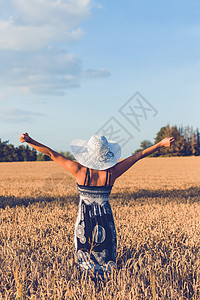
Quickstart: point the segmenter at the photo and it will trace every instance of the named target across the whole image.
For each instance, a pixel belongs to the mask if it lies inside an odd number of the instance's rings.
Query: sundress
[[[111,174],[110,169],[107,169],[107,173],[105,186],[90,186],[90,172],[88,167],[87,170],[84,185],[77,184],[80,199],[77,220],[75,226],[75,236],[74,234],[75,252],[78,260],[78,264],[82,270],[87,270],[93,273],[102,275],[105,273],[109,273],[114,266],[115,268],[116,258],[117,240],[115,227],[112,210],[109,201],[109,197],[112,187],[110,184]]]

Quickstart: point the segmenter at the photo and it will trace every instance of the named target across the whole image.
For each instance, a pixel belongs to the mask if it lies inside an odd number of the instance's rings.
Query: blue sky
[[[200,4],[198,0],[145,1],[81,0],[0,0],[0,82],[0,138],[18,146],[18,138],[21,132],[27,132],[34,138],[57,150],[70,150],[70,140],[78,138],[87,139],[94,133],[109,133],[108,138],[119,140],[122,146],[122,156],[127,156],[137,149],[144,138],[152,141],[161,127],[167,124],[199,127],[200,97]],[[136,116],[131,115],[131,107]],[[107,131],[112,127],[113,132]]]

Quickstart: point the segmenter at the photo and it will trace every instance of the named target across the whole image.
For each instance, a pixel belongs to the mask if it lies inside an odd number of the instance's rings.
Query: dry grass
[[[70,174],[52,162],[0,163],[0,299],[121,299],[200,299],[200,206],[199,202],[200,182],[200,157],[190,157],[188,158],[150,158],[139,162],[116,182],[111,195],[111,204],[116,223],[118,239],[118,267],[105,282],[95,282],[79,273],[74,255],[73,234],[77,212],[78,196],[74,179]]]

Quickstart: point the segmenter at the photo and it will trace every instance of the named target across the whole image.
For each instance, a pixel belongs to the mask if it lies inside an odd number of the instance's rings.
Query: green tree
[[[140,148],[135,151],[134,153],[136,153],[144,150],[152,146],[154,144],[150,141],[145,139],[146,140],[143,140],[140,144]]]
[[[42,153],[38,153],[37,156],[37,161],[50,161],[51,159],[49,156],[45,155]]]
[[[190,147],[191,155],[195,155],[196,151],[196,139],[195,134],[192,127],[191,126],[190,133]]]
[[[152,146],[153,144],[151,141],[147,140],[143,140],[140,145],[141,150],[144,150]]]
[[[38,153],[34,148],[30,148],[29,145],[23,146],[25,145],[21,145],[17,147],[15,147],[7,141],[2,142],[0,138],[0,162],[22,161],[37,161],[35,160],[42,161],[50,161],[51,159],[50,157],[41,153]],[[66,157],[71,160],[75,160],[72,154],[68,151],[64,152],[64,151],[59,152]]]
[[[152,156],[156,157],[161,155],[162,156],[183,156],[187,155],[187,143],[186,139],[182,136],[176,125],[171,127],[170,128],[169,124],[166,126],[161,128],[160,130],[157,134],[155,140],[155,144],[159,142],[166,137],[168,137],[173,136],[175,139],[175,141],[171,147],[167,148],[162,148],[153,154]]]
[[[16,148],[17,161],[24,161],[23,150],[24,152],[24,145],[20,145],[20,146]]]
[[[196,155],[200,155],[200,134],[198,128],[196,130],[196,139],[197,147],[197,151]]]
[[[171,148],[166,148],[166,150],[169,150],[165,152],[172,154],[170,155],[172,156],[184,156],[188,155],[187,152],[187,142],[186,140],[181,134],[177,128],[176,124],[175,126],[172,126],[171,129],[170,136],[173,136],[175,139],[175,141]]]
[[[71,151],[65,151],[67,152],[61,151],[59,153],[64,156],[70,160],[75,160],[74,156],[69,152]]]

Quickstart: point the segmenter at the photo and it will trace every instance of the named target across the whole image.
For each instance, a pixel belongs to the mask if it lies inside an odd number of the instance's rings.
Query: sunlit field
[[[200,157],[172,157],[168,158],[146,158],[140,161],[116,181],[111,194],[110,201],[113,211],[118,239],[117,269],[113,271],[111,275],[103,281],[95,281],[78,270],[73,241],[74,226],[77,215],[78,195],[74,178],[65,170],[53,162],[32,162],[0,163],[0,299],[92,299],[139,299],[200,299]]]

